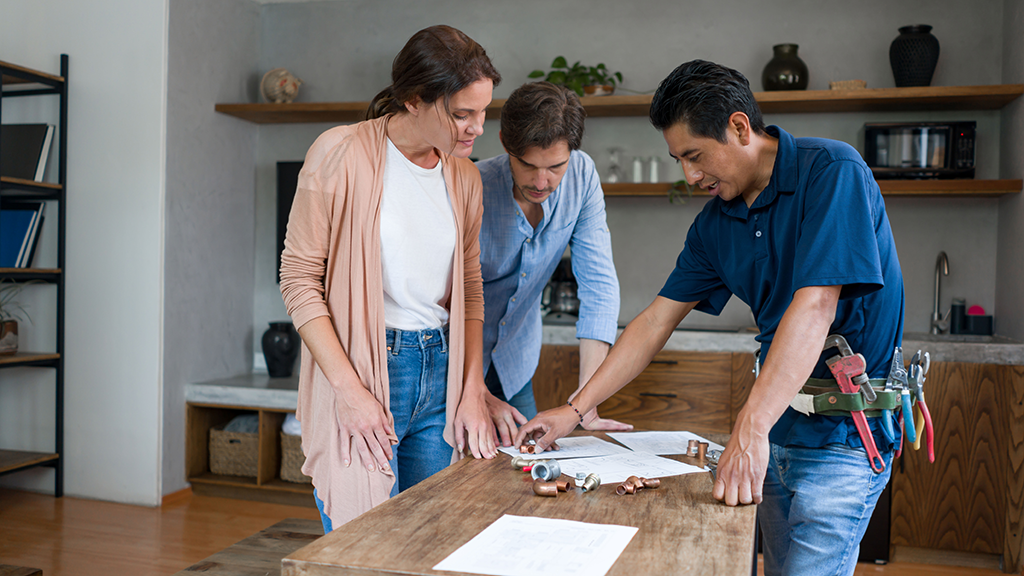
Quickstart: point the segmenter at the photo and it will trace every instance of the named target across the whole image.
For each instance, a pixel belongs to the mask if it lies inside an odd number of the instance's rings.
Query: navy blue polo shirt
[[[779,324],[797,289],[808,286],[843,286],[830,334],[842,334],[854,350],[865,357],[870,378],[886,378],[895,346],[901,345],[905,302],[902,275],[890,226],[879,187],[858,152],[846,143],[818,138],[796,138],[774,125],[766,131],[780,141],[770,181],[749,208],[741,196],[727,202],[716,196],[707,203],[688,231],[685,246],[660,295],[679,302],[699,302],[695,309],[718,316],[733,293],[749,305],[757,321],[762,361],[774,361],[768,352]],[[851,417],[805,416],[789,407],[768,435],[771,442],[785,446],[820,447],[831,443],[861,448],[862,444]],[[896,439],[886,437],[878,418],[869,421],[879,451],[892,449]],[[838,353],[833,349],[822,355],[811,376],[830,379],[831,374],[824,360]]]

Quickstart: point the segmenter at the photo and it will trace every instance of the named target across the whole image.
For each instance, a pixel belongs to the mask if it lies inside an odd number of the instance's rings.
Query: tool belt
[[[822,379],[810,378],[790,404],[793,409],[806,415],[815,414],[827,416],[848,416],[851,412],[863,410],[867,417],[879,417],[882,410],[902,410],[900,389],[885,390],[886,378],[876,378],[869,381],[878,398],[874,403],[868,404],[861,393],[842,393],[834,379]],[[910,378],[911,387],[916,379]]]

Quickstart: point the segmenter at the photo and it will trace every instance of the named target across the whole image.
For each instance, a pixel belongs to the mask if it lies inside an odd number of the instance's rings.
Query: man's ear
[[[740,144],[746,146],[750,144],[752,135],[749,118],[744,112],[735,112],[729,116],[728,126],[728,130],[735,134]]]

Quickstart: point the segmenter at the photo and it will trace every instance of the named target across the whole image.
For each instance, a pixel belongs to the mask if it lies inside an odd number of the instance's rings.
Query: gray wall
[[[258,85],[259,23],[260,7],[250,0],[173,0],[169,7],[166,218],[165,222],[164,359],[163,494],[187,487],[184,460],[185,383],[229,376],[248,371],[251,365],[255,210],[254,162],[257,136],[256,126],[215,112],[214,104],[254,100]]]
[[[1003,1],[995,0],[966,3],[949,0],[890,2],[879,0],[850,3],[793,0],[777,2],[639,0],[633,3],[599,0],[580,5],[529,0],[513,3],[489,1],[470,3],[440,0],[410,4],[395,0],[371,1],[340,0],[332,2],[266,5],[262,10],[261,70],[283,65],[305,81],[298,101],[367,100],[389,82],[390,63],[409,35],[433,22],[455,25],[485,46],[504,78],[494,97],[505,97],[536,68],[545,68],[555,55],[603,63],[624,73],[626,91],[650,92],[675,65],[693,58],[712,59],[740,70],[760,90],[760,75],[775,43],[794,42],[810,70],[810,89],[827,89],[829,80],[864,79],[870,88],[894,86],[887,51],[900,26],[924,22],[932,24],[942,50],[932,85],[1000,84],[1003,80]],[[943,280],[943,310],[954,295],[1001,314],[996,304],[996,255],[1001,201],[991,199],[889,198],[887,202],[905,276],[908,331],[926,331],[931,310],[934,264],[940,249],[949,253],[952,274]],[[694,199],[684,206],[673,206],[661,198],[609,198],[608,211],[623,298],[620,322],[628,322],[654,298],[681,249],[687,227],[706,200]],[[257,158],[256,277],[254,315],[256,330],[285,315],[274,279],[274,162],[300,159],[325,125],[261,126]],[[864,121],[974,118],[980,125],[978,178],[997,178],[1007,170],[1000,166],[1000,116],[999,112],[770,115],[766,119],[799,136],[821,136],[845,140],[861,149]],[[623,147],[627,161],[635,155],[662,157],[663,181],[682,177],[668,157],[661,136],[642,118],[591,118],[583,146],[605,170],[610,146]],[[733,328],[752,324],[749,309],[735,298],[719,319],[694,313],[683,326]],[[489,120],[473,154],[481,158],[500,153],[495,122]],[[1017,30],[1007,23],[1007,38]]]
[[[996,329],[1000,333],[1018,339],[1024,339],[1024,199],[1019,194],[999,200],[996,310],[1000,312]],[[1024,3],[1020,0],[1006,0],[1003,18],[1004,49],[1003,54],[1003,83],[1024,83],[1024,38],[1021,34],[1021,25],[1024,21]],[[1024,173],[1024,104],[1019,99],[1002,111],[1001,174],[1002,178],[1021,178]]]
[[[154,505],[160,501],[161,365],[165,151],[166,59],[166,3],[129,0],[33,0],[29,2],[0,1],[0,60],[58,74],[60,53],[70,54],[69,93],[66,300],[65,494],[72,496]],[[19,369],[0,372],[0,444],[1,448],[52,451],[54,421],[52,376],[40,369]],[[53,349],[53,301],[42,287],[38,298],[29,303],[34,322],[26,327],[27,346]],[[56,121],[53,97],[4,101],[3,121]],[[53,471],[43,467],[3,477],[2,485],[51,492]],[[56,264],[55,244],[44,237],[37,264],[48,267]],[[57,211],[48,211],[43,234],[54,232]]]

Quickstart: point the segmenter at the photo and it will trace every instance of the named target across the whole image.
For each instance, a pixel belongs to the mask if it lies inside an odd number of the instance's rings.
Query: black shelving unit
[[[55,371],[55,444],[53,453],[0,449],[0,476],[38,466],[52,467],[55,471],[54,493],[57,498],[63,496],[64,446],[64,400],[65,368],[64,364],[66,196],[68,94],[69,56],[63,53],[60,58],[60,77],[0,61],[0,131],[2,127],[3,101],[7,99],[40,96],[56,96],[59,100],[59,116],[57,132],[58,183],[36,182],[14,178],[0,177],[0,204],[11,201],[51,201],[56,203],[58,232],[57,239],[57,268],[0,268],[0,281],[24,282],[33,281],[56,285],[56,303],[56,335],[55,350],[51,352],[19,352],[14,355],[0,356],[0,369],[19,367],[39,367]],[[16,381],[5,377],[3,386],[17,385]]]

